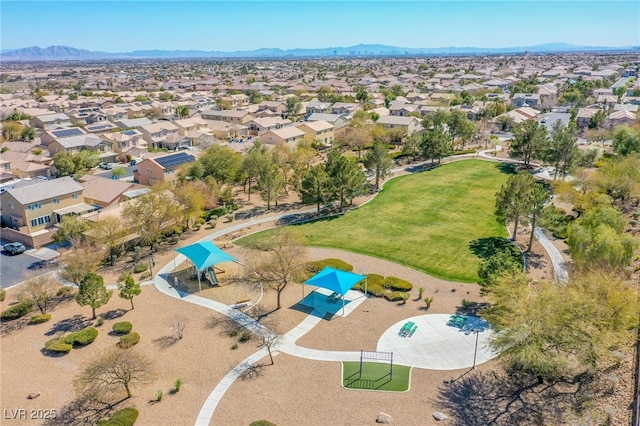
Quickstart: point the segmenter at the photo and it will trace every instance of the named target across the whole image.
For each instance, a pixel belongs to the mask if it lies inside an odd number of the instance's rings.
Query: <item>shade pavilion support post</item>
[[[199,285],[199,289],[200,293],[202,291],[201,282],[200,271],[199,271],[196,269],[198,280]]]

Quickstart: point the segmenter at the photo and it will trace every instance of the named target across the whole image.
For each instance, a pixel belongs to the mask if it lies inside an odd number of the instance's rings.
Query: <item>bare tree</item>
[[[272,330],[264,328],[255,334],[262,346],[267,348],[270,359],[271,365],[275,364],[274,363],[272,352],[272,348],[273,349],[280,343],[281,335]]]
[[[94,360],[77,375],[74,381],[74,385],[78,395],[89,395],[93,400],[105,402],[118,400],[124,389],[127,399],[132,397],[131,388],[135,383],[144,384],[153,379],[153,366],[147,358],[134,350],[123,350],[115,348],[110,350],[102,356]]]
[[[286,288],[289,283],[297,281],[304,270],[304,266],[306,262],[306,250],[295,235],[289,230],[284,228],[277,228],[269,238],[259,245],[252,248],[257,251],[261,249],[260,255],[252,256],[250,267],[255,274],[254,280],[277,292],[277,309],[281,309],[281,293]]]
[[[105,251],[101,248],[90,242],[77,240],[72,240],[72,248],[63,253],[61,257],[61,262],[62,266],[61,273],[62,278],[75,284],[79,285],[82,280],[88,273],[96,273],[105,257]]]
[[[182,339],[184,334],[184,329],[186,328],[187,320],[183,317],[177,316],[172,319],[169,325],[169,329],[173,332],[176,340]]]
[[[49,273],[31,278],[24,283],[19,298],[21,300],[27,299],[33,302],[43,315],[46,313],[52,300],[54,293],[54,282]]]

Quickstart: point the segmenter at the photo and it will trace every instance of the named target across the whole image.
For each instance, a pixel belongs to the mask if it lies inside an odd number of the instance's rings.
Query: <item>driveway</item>
[[[28,277],[40,275],[47,273],[55,269],[58,255],[57,251],[47,248],[41,248],[37,250],[28,250],[27,252],[17,255],[7,255],[3,250],[0,254],[0,287],[6,289],[15,285],[23,281]]]

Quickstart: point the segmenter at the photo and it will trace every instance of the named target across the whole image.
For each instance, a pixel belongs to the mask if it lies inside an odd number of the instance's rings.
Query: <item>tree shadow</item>
[[[476,302],[472,301],[463,306],[456,306],[456,314],[461,315],[467,315],[472,316],[479,317],[481,312],[491,306],[491,304],[487,302]]]
[[[501,173],[508,174],[517,174],[517,166],[519,165],[512,163],[504,162],[500,161],[502,162],[497,163],[496,167]]]
[[[58,411],[56,418],[47,420],[44,424],[46,426],[57,426],[61,425],[70,426],[84,426],[95,425],[101,420],[110,416],[116,411],[121,408],[125,399],[119,401],[114,403],[109,403],[99,402],[87,397],[78,397]]]
[[[119,308],[117,309],[111,310],[100,315],[100,317],[104,319],[105,320],[113,320],[121,317],[125,315],[128,311],[124,309]]]
[[[513,245],[510,240],[502,237],[487,237],[474,240],[469,242],[469,247],[472,253],[482,259],[486,259],[502,251],[513,250]]]
[[[165,350],[175,345],[180,339],[175,336],[171,335],[167,335],[152,340],[152,343],[162,350]]]
[[[445,383],[439,387],[439,394],[436,398],[436,403],[453,416],[451,424],[463,426],[510,425],[564,424],[566,411],[570,408],[578,406],[581,401],[581,387],[572,382],[539,383],[535,377],[522,374],[500,374],[495,371],[480,373],[471,374],[467,372],[456,379]]]
[[[51,336],[56,334],[60,332],[73,332],[81,330],[85,328],[91,324],[91,321],[87,320],[81,315],[74,315],[74,316],[60,321],[53,325],[49,331],[44,334],[47,336]]]
[[[0,321],[0,335],[9,335],[13,333],[21,330],[25,327],[29,325],[29,318],[25,317],[23,317],[13,320],[6,320]]]

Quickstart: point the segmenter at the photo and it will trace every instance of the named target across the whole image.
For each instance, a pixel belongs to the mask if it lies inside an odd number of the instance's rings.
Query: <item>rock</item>
[[[392,418],[389,414],[382,412],[380,412],[376,419],[376,423],[386,424],[390,424],[392,419]]]
[[[439,421],[444,421],[448,419],[448,416],[440,412],[437,411],[432,414],[435,419]]]
[[[40,396],[41,396],[41,392],[39,391],[31,393],[28,395],[28,399],[34,399]]]

